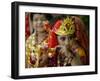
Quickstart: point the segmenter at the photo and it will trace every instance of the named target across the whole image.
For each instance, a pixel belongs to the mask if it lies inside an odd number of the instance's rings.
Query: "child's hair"
[[[43,14],[46,18],[47,20],[52,21],[50,20],[54,17],[50,14],[46,13],[31,13],[30,16],[31,21],[33,21],[34,14]]]

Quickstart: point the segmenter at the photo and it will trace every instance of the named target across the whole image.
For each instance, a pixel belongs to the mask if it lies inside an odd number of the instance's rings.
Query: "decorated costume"
[[[85,33],[83,33],[83,31],[81,27],[81,24],[80,26],[76,26],[76,24],[78,24],[77,25],[81,23],[79,22],[80,23],[75,23],[77,22],[74,20],[78,18],[77,17],[73,17],[75,18],[73,21],[72,17],[68,17],[66,18],[63,20],[58,20],[55,24],[52,30],[53,34],[54,32],[57,37],[56,43],[57,41],[58,43],[59,44],[55,46],[58,50],[58,48],[62,50],[57,51],[59,52],[56,51],[56,54],[57,52],[59,58],[58,59],[58,65],[62,66],[73,65],[83,65],[88,63],[86,59],[87,58],[89,58],[85,55],[87,55],[86,52],[87,50],[84,49],[85,45],[84,45],[84,46],[83,45],[83,40],[84,42],[84,44],[85,44],[86,42],[86,46],[88,44],[87,41],[81,39],[79,38],[82,37],[81,34],[82,31],[82,35],[86,37],[84,38],[87,39]],[[70,59],[70,61],[68,64],[68,59]],[[78,31],[79,32],[80,34],[77,35]],[[51,37],[52,35],[51,33],[50,37],[53,38]],[[50,43],[50,42],[51,41],[47,42]],[[77,30],[81,30],[79,31]]]
[[[38,43],[37,39],[36,41],[37,37],[36,32],[32,34],[26,41],[26,59],[27,67],[38,67],[42,65],[39,65],[40,59],[44,56],[46,55],[43,55],[44,53],[47,54],[43,51],[45,50],[45,46],[47,46],[46,43],[47,34],[45,34],[45,36],[41,42],[40,41],[38,45],[37,41]],[[48,58],[43,57],[46,59]],[[42,37],[43,37],[43,36],[42,35]],[[44,60],[44,59],[43,58],[43,60]]]
[[[57,20],[52,28],[49,24],[50,23],[46,23],[44,26],[44,27],[48,33],[44,34],[43,39],[41,42],[37,43],[37,40],[36,40],[38,36],[37,35],[35,31],[26,41],[26,67],[50,67],[61,66],[65,66],[82,65],[89,64],[88,45],[88,38],[85,32],[84,25],[84,24],[81,19],[75,16],[70,16],[61,20]]]

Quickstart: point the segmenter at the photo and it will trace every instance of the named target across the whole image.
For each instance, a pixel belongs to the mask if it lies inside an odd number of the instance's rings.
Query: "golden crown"
[[[75,32],[74,21],[73,22],[72,18],[68,17],[64,19],[61,25],[57,31],[56,32],[57,35],[66,35],[73,34]]]

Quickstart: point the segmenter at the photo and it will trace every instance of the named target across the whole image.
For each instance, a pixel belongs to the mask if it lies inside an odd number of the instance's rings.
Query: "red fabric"
[[[62,23],[62,20],[57,20],[53,27],[53,28],[50,32],[50,33],[48,41],[48,46],[49,48],[53,48],[58,45],[57,37],[55,33],[59,28]]]
[[[78,41],[80,44],[85,50],[86,56],[85,61],[86,59],[86,64],[89,64],[89,51],[88,53],[89,49],[89,40],[85,30],[85,26],[83,22],[82,22],[80,18],[76,17],[75,18],[75,30],[76,28],[75,34],[78,40]],[[83,57],[82,58],[83,60]]]
[[[84,32],[80,30],[78,31],[76,31],[76,35],[78,39],[78,40],[83,48],[85,49],[88,48],[88,40],[86,35],[85,32]]]
[[[83,48],[86,50],[87,50],[88,46],[88,38],[86,33],[84,24],[80,19],[76,17],[75,22],[75,30],[76,28],[75,34],[78,39],[78,40]]]
[[[30,62],[31,64],[35,64],[36,62],[36,58],[31,55],[30,56]],[[33,60],[33,58],[34,58],[34,59]]]
[[[50,35],[48,41],[48,46],[49,48],[53,48],[58,45],[58,43],[56,35],[52,30],[50,33]]]
[[[83,64],[87,64],[86,56],[81,56],[80,58]]]
[[[29,24],[29,15],[26,15],[25,18],[25,36],[26,40],[30,35],[30,31]]]
[[[55,24],[54,23],[53,31],[56,32],[58,30],[62,23],[62,20],[57,20]]]

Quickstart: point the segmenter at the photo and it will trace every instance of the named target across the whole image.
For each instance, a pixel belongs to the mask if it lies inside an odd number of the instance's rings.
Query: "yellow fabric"
[[[81,48],[77,48],[76,50],[80,57],[85,56],[86,56],[85,51]]]

